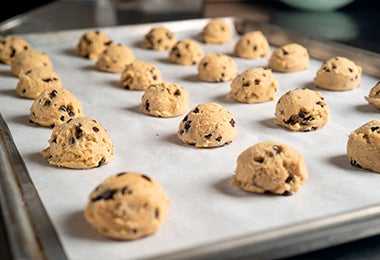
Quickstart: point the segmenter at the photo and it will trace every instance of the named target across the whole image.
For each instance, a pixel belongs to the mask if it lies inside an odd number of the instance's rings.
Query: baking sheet
[[[102,73],[95,69],[95,62],[78,57],[75,53],[75,48],[81,34],[88,30],[81,30],[23,35],[35,48],[43,51],[51,57],[55,70],[63,79],[63,86],[75,94],[82,103],[85,114],[97,120],[107,129],[115,145],[115,157],[110,163],[99,168],[87,170],[73,170],[51,166],[39,153],[46,147],[52,130],[32,125],[28,121],[29,109],[33,101],[19,98],[15,91],[18,80],[11,75],[9,66],[1,65],[0,110],[11,131],[16,145],[26,165],[33,183],[50,218],[69,259],[126,259],[147,258],[225,241],[230,241],[243,236],[261,233],[373,206],[380,202],[377,188],[380,175],[352,167],[345,156],[347,139],[350,132],[366,122],[379,116],[379,111],[368,105],[364,98],[377,81],[378,77],[363,75],[360,88],[344,92],[332,92],[320,90],[330,106],[330,120],[325,127],[316,131],[299,133],[288,131],[274,124],[273,119],[276,101],[257,104],[243,104],[226,100],[230,82],[218,83],[198,82],[196,66],[185,67],[167,62],[168,52],[158,52],[140,48],[140,43],[145,33],[156,24],[100,28],[110,35],[113,40],[130,46],[138,59],[152,62],[160,68],[164,80],[180,84],[189,91],[191,108],[200,103],[217,102],[229,109],[235,115],[239,133],[237,139],[227,146],[213,149],[199,149],[181,143],[175,134],[182,116],[174,118],[156,118],[141,114],[138,108],[143,92],[120,89],[117,83],[121,74]],[[83,213],[89,193],[108,176],[122,171],[140,171],[157,179],[165,189],[172,201],[169,218],[154,235],[135,241],[113,241],[99,235],[84,220]],[[251,145],[264,140],[272,140],[286,143],[294,147],[305,156],[310,177],[298,193],[288,197],[250,194],[230,185],[229,180],[235,168],[237,156]],[[316,90],[312,85],[313,78],[322,61],[312,59],[308,70],[286,74],[274,73],[279,85],[277,98],[292,88],[305,87]],[[174,31],[179,39],[194,38],[208,20],[201,20],[161,23]],[[234,46],[239,36],[235,34],[234,40],[227,44],[219,45],[202,45],[206,53],[217,52],[232,55]],[[234,57],[240,72],[252,67],[266,66],[267,58],[248,60]],[[233,19],[226,20],[233,28]]]

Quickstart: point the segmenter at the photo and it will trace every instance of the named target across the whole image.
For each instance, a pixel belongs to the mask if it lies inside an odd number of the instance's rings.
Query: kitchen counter
[[[131,24],[211,17],[224,16],[234,16],[282,26],[290,30],[313,37],[334,41],[370,51],[380,53],[380,34],[377,16],[379,11],[379,4],[374,4],[369,1],[357,1],[335,12],[317,13],[300,11],[287,6],[277,1],[207,1],[195,0],[191,1],[177,0],[175,5],[169,0],[136,1],[78,0],[62,0],[50,3],[14,17],[0,23],[0,35],[43,32],[98,27],[104,27]],[[289,259],[380,259],[379,235],[288,258]],[[1,259],[12,259],[6,246],[0,246]],[[0,241],[1,245],[7,245],[5,232],[1,232]],[[4,225],[0,225],[0,231],[4,230]]]

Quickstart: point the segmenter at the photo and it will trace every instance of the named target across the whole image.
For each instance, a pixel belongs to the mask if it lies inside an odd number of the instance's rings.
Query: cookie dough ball
[[[337,56],[332,58],[328,60],[321,66],[316,75],[314,79],[314,85],[318,88],[335,91],[345,91],[353,89],[359,86],[361,80],[362,68],[358,65],[357,65],[352,61],[344,57]]]
[[[7,35],[2,38],[0,42],[0,63],[7,64],[5,65],[10,65],[12,60],[15,55],[23,51],[31,48],[31,45],[23,38],[19,36]]]
[[[20,52],[14,56],[11,62],[11,71],[14,76],[18,77],[21,71],[23,70],[25,71],[30,70],[37,67],[46,67],[52,70],[53,70],[53,65],[51,60],[48,55],[47,56],[44,52],[34,49],[28,49],[21,52]]]
[[[124,172],[112,175],[107,178],[90,193],[85,211],[85,218],[97,232],[106,237],[119,240],[132,240],[144,237],[156,233],[160,228],[163,222],[167,219],[171,202],[162,186],[153,178],[141,173],[135,172]]]
[[[268,41],[261,31],[253,31],[251,32],[245,33],[245,34],[241,36],[235,46],[234,50],[234,54],[238,57],[250,59],[258,58],[268,56],[270,53],[270,49]]]
[[[153,84],[149,85],[142,97],[140,108],[141,111],[146,114],[158,117],[173,117],[178,116],[185,113],[189,110],[189,96],[188,91],[183,88],[177,84],[173,83],[163,82]]]
[[[380,80],[370,91],[369,96],[365,96],[365,100],[366,99],[368,103],[377,108],[380,109]]]
[[[269,193],[281,195],[293,195],[300,189],[308,178],[307,166],[303,156],[294,148],[286,144],[272,141],[266,141],[255,144],[244,151],[238,156],[236,169],[234,174],[231,179],[231,183],[244,190],[255,193]]]
[[[238,131],[234,115],[222,106],[216,103],[207,103],[203,104],[199,104],[186,115],[180,123],[177,134],[180,140],[184,143],[204,148],[209,147],[219,147],[231,143],[237,136]]]
[[[44,91],[35,99],[30,108],[29,121],[41,126],[48,127],[52,127],[58,126],[64,123],[73,118],[83,116],[83,111],[82,106],[80,102],[73,93],[66,89],[62,88],[51,88]]]
[[[108,46],[112,43],[111,39],[105,32],[97,30],[92,30],[83,34],[79,40],[79,41],[76,48],[77,54],[82,57],[92,60],[94,60],[98,58],[98,57],[106,48]]]
[[[42,150],[41,154],[47,159],[50,164],[55,165],[59,167],[63,167],[75,169],[86,169],[98,167],[111,161],[114,155],[114,147],[111,138],[105,129],[95,120],[86,116],[74,118],[63,124],[54,128],[49,140],[50,146]]]
[[[62,81],[59,75],[50,68],[48,67],[38,67],[28,70],[23,70],[20,72],[18,81],[16,89],[16,93],[21,97],[25,98],[34,99],[38,97],[42,92],[48,89],[53,88],[58,89],[62,87]]]
[[[111,44],[100,54],[96,63],[96,67],[99,71],[115,73],[121,73],[125,69],[126,65],[130,64],[135,58],[133,51],[127,46],[121,44],[117,44],[113,45]]]
[[[351,165],[369,170],[373,172],[380,173],[380,121],[376,120],[371,120],[356,129],[350,133],[347,144],[347,156],[351,164]]]
[[[170,51],[169,56],[169,61],[170,61],[177,64],[184,65],[195,65],[199,63],[199,62],[202,58],[204,54],[202,47],[197,41],[190,39],[184,39],[182,40],[177,42],[174,46]]]
[[[275,99],[278,87],[278,83],[270,69],[258,68],[252,68],[246,70],[233,79],[231,86],[231,91],[227,96],[232,97],[237,101],[244,103],[257,103],[269,101]]]
[[[274,50],[268,62],[268,67],[274,71],[281,72],[292,72],[304,70],[309,67],[309,54],[307,49],[301,45],[296,43],[291,43],[282,46]]]
[[[225,54],[209,53],[204,56],[201,60],[198,65],[198,79],[202,81],[209,82],[223,82],[231,80],[237,76],[238,72],[237,66],[233,58]]]
[[[142,43],[143,48],[147,49],[151,49],[159,51],[163,51],[172,49],[172,47],[176,44],[177,40],[177,38],[174,32],[173,32],[167,28],[163,27],[155,27],[150,30],[145,36]]]
[[[200,39],[206,43],[207,44],[222,44],[228,42],[232,39],[232,34],[231,30],[227,24],[222,20],[218,18],[213,18],[204,26],[202,30],[199,34]]]
[[[323,127],[329,121],[329,107],[326,101],[320,92],[307,89],[296,89],[289,91],[281,96],[276,105],[275,116],[275,122],[279,125],[287,128],[293,131],[312,131]]]
[[[120,82],[123,88],[133,90],[146,90],[149,85],[157,83],[162,80],[162,76],[161,72],[157,66],[149,62],[138,60],[136,60],[131,63],[127,65],[121,74]]]

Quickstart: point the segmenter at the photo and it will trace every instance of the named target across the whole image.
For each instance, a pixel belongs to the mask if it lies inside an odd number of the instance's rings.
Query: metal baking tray
[[[236,234],[228,238],[217,239],[196,245],[190,245],[149,256],[135,256],[140,259],[206,259],[248,257],[264,259],[268,259],[291,256],[351,241],[380,233],[380,204],[371,202],[351,209],[328,214],[312,216],[306,220],[290,222],[284,225],[248,233]],[[22,144],[13,139],[7,118],[0,113],[0,200],[11,252],[15,259],[70,259],[67,249],[62,243],[62,238],[54,225],[54,218],[44,204],[38,189],[34,184],[32,175],[34,167],[30,167],[27,163],[30,159],[28,155],[22,155],[19,150]],[[312,58],[321,61],[337,55],[349,57],[362,66],[365,74],[375,78],[380,78],[380,56],[375,53],[319,39],[303,36],[280,27],[233,17],[224,17],[233,26],[238,34],[253,30],[261,30],[266,36],[272,46],[279,46],[291,42],[297,42],[307,47]],[[23,35],[32,41],[36,38],[46,37],[48,44],[59,44],[59,40],[62,35],[74,39],[74,44],[82,30],[39,34]],[[182,21],[159,23],[175,30],[197,30],[209,19],[197,19]],[[120,35],[129,30],[138,31],[141,35],[144,30],[158,24],[146,24],[109,28],[100,28]],[[11,123],[14,130],[20,123],[20,118]],[[10,94],[10,90],[4,90],[1,95],[13,95],[16,101],[15,94]],[[344,170],[363,175],[348,167]],[[5,104],[0,104],[2,113]],[[46,171],[55,171],[47,166]],[[244,195],[245,201],[250,195]],[[43,130],[46,135],[49,130]],[[322,193],[314,196],[324,196]],[[63,52],[69,52],[66,48]],[[188,80],[194,84],[194,80]],[[166,243],[172,243],[169,239]],[[173,240],[177,239],[174,235]],[[244,148],[235,148],[241,150]]]

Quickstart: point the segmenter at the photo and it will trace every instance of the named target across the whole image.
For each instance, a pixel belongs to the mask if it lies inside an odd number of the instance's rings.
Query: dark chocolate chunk
[[[259,163],[263,163],[265,159],[264,157],[254,157],[253,159],[254,161]]]
[[[60,119],[63,123],[65,119],[65,117],[63,115],[60,117]]]
[[[193,111],[193,113],[197,114],[198,112],[199,114],[199,108],[197,106]]]
[[[51,105],[51,101],[50,100],[46,100],[44,104],[45,107],[47,107]]]
[[[376,127],[371,127],[371,131],[374,132],[379,129],[379,126],[374,126]]]
[[[83,133],[83,129],[82,131],[81,126],[83,125],[79,124],[75,126],[75,135],[76,139],[82,138],[81,137]]]
[[[94,132],[99,132],[99,128],[95,126],[92,128]]]
[[[57,94],[57,92],[58,91],[54,90],[49,94],[50,98],[55,98]]]
[[[177,89],[174,94],[176,96],[177,96],[181,95],[181,91],[178,89]]]
[[[192,121],[190,120],[191,121],[186,121],[185,125],[184,123],[184,128],[185,132],[188,132],[191,126]]]
[[[289,183],[293,181],[294,180],[294,176],[288,176],[286,180],[284,181],[287,183]]]
[[[211,138],[212,134],[211,133],[206,135],[205,134],[204,138],[207,139],[207,140]]]
[[[113,195],[118,191],[116,190],[107,189],[102,192],[102,193],[95,197],[91,199],[91,202],[94,202],[100,200],[109,200],[113,198]]]
[[[220,142],[222,140],[222,136],[218,136],[215,140],[218,142]]]

